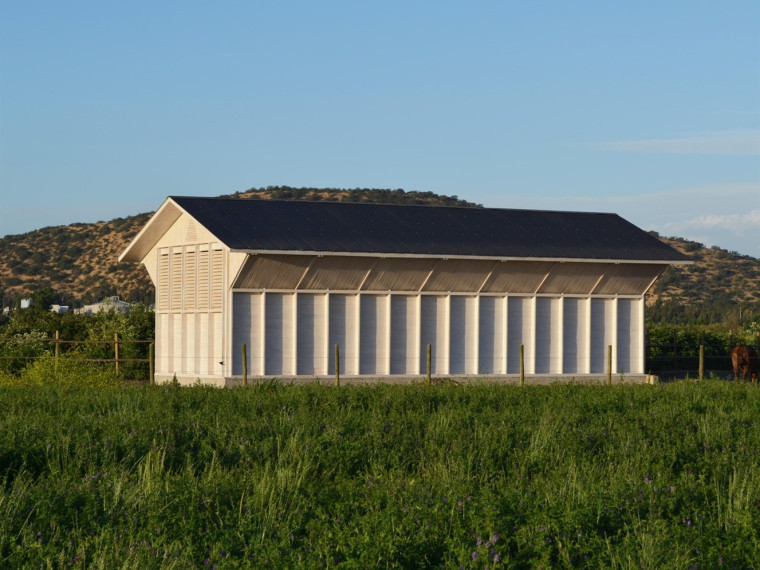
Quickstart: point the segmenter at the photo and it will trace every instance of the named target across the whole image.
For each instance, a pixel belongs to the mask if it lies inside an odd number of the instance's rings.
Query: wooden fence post
[[[337,343],[335,346],[335,386],[340,386],[340,355],[339,346]]]
[[[115,359],[115,369],[117,376],[119,373],[119,340],[118,333],[115,333],[114,336]]]
[[[427,344],[427,376],[426,381],[429,386],[431,383],[431,379],[432,357],[432,349],[431,344]]]
[[[525,379],[524,368],[524,346],[522,343],[520,346],[519,362],[520,366],[520,386],[524,386]]]
[[[244,386],[248,386],[248,378],[247,355],[247,347],[244,342],[242,345],[242,356],[243,378],[243,382]]]
[[[704,365],[705,345],[700,343],[699,352],[699,380],[704,380]]]
[[[611,386],[612,380],[612,345],[608,345],[607,350],[607,384]]]
[[[155,385],[154,368],[154,342],[149,343],[149,381],[150,385]]]

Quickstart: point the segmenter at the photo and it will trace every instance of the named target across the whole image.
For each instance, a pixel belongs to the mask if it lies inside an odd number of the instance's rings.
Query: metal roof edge
[[[498,207],[479,205],[472,206],[435,204],[431,203],[414,204],[383,202],[327,200],[274,199],[264,198],[249,198],[217,196],[213,197],[199,196],[173,195],[168,198],[181,200],[228,201],[274,203],[291,203],[296,202],[300,204],[317,204],[355,206],[381,206],[419,208],[433,208],[448,209],[492,211],[528,212],[555,214],[574,214],[598,216],[614,216],[634,225],[629,221],[616,212],[611,212],[584,210],[554,210],[542,208],[520,208]]]
[[[406,258],[437,259],[462,259],[500,261],[523,261],[595,263],[604,263],[619,264],[623,263],[638,264],[687,265],[694,265],[693,260],[680,260],[646,259],[641,260],[631,259],[575,258],[553,257],[527,257],[505,256],[487,256],[452,254],[429,254],[358,252],[313,251],[299,250],[264,250],[238,249],[231,248],[230,253],[243,253],[251,255],[298,255],[323,257],[328,256],[353,257]]]

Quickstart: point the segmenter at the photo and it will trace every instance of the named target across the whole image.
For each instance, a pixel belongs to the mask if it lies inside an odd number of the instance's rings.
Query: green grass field
[[[715,380],[639,386],[395,386],[347,387],[262,385],[244,389],[182,388],[0,387],[0,567],[175,568],[298,567],[593,568],[753,568],[760,559],[760,388]]]

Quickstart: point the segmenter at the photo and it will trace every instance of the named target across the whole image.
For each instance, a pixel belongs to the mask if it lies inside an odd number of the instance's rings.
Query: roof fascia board
[[[127,261],[132,261],[141,262],[149,252],[160,240],[183,213],[188,213],[169,196],[162,204],[118,258],[118,262]]]
[[[434,291],[412,290],[384,291],[371,291],[352,289],[304,289],[295,291],[299,294],[340,294],[370,296],[385,296],[389,294],[396,296],[427,296],[431,297],[462,296],[470,297],[474,296],[500,298],[564,298],[585,299],[594,298],[617,299],[644,299],[644,294],[613,294],[609,293],[603,294],[579,293],[517,293],[495,292],[459,291]],[[250,293],[257,294],[261,293],[274,294],[292,294],[295,290],[275,288],[271,289],[255,288],[234,288],[230,289],[234,293]],[[188,312],[179,310],[169,312],[177,313]]]
[[[487,256],[444,254],[419,254],[397,253],[312,251],[296,250],[265,250],[231,249],[231,253],[245,253],[251,255],[309,255],[321,257],[330,256],[355,257],[404,258],[439,259],[459,259],[482,260],[513,261],[536,261],[547,262],[632,264],[692,265],[694,262],[690,260],[658,260],[644,259],[640,260],[630,259],[565,258],[546,257]]]

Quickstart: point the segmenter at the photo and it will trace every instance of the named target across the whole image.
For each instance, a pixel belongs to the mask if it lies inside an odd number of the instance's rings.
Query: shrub
[[[21,334],[15,334],[7,340],[0,342],[0,371],[10,374],[17,374],[29,364],[34,359],[41,357],[46,354],[50,354],[48,343],[41,340],[49,338],[47,333],[39,330],[34,330]]]
[[[62,356],[57,359],[49,354],[36,360],[21,371],[19,377],[8,374],[0,375],[0,385],[31,386],[39,386],[53,384],[68,386],[101,387],[118,385],[118,379],[114,371],[106,368],[101,364],[97,363],[84,362],[76,357]]]

